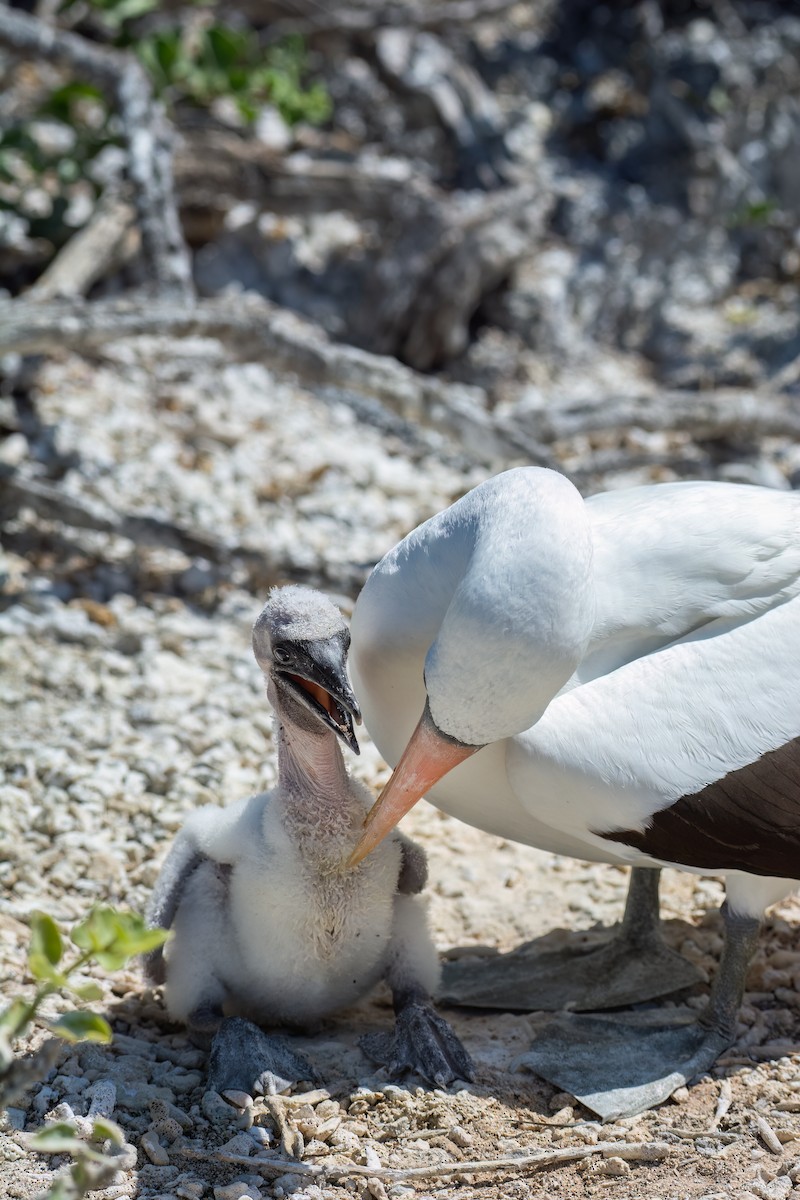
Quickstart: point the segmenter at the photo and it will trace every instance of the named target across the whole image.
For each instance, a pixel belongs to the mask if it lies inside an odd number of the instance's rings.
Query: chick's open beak
[[[427,706],[390,779],[367,816],[363,833],[346,866],[354,867],[384,839],[404,816],[432,786],[456,766],[482,747],[465,745],[447,737],[437,728]]]
[[[346,644],[339,639],[305,643],[304,648],[297,647],[295,659],[290,669],[274,669],[273,674],[311,712],[326,725],[356,754],[360,752],[354,729],[354,723],[360,723],[362,715],[348,680],[346,670]]]

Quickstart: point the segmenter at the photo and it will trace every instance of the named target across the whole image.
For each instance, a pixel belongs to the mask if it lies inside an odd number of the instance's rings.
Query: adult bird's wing
[[[582,839],[593,857],[644,864],[663,861],[710,870],[739,870],[792,879],[800,877],[800,686],[800,598],[796,597],[763,614],[736,623],[721,619],[657,651],[557,697],[534,728],[509,743],[507,753],[508,776],[521,805],[539,820]],[[667,831],[668,809],[672,820],[682,813],[687,819]],[[694,834],[693,822],[703,824]]]

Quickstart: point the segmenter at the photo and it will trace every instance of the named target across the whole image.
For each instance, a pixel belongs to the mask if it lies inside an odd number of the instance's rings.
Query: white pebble
[[[161,1144],[156,1135],[152,1130],[148,1130],[140,1139],[140,1144],[142,1149],[150,1160],[154,1165],[163,1166],[169,1165],[170,1161],[169,1156],[166,1150]]]

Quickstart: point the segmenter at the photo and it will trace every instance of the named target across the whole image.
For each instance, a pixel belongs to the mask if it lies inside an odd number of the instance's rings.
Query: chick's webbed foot
[[[475,1068],[470,1056],[447,1021],[442,1018],[429,1003],[411,1002],[397,1012],[394,1034],[380,1033],[368,1034],[359,1039],[359,1045],[369,1058],[387,1067],[392,1075],[400,1075],[408,1071],[415,1071],[436,1086],[447,1086],[457,1079],[472,1080],[475,1074]]]
[[[299,1080],[317,1080],[316,1072],[306,1058],[294,1050],[286,1038],[266,1033],[250,1021],[239,1017],[228,1017],[222,1021],[212,1040],[208,1068],[208,1086],[219,1094],[231,1089],[253,1095],[260,1093],[267,1095],[280,1093]]]

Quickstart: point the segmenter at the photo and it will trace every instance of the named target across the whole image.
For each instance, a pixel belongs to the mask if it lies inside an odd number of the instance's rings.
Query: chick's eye
[[[291,658],[290,652],[285,647],[279,646],[275,646],[273,649],[273,657],[276,662],[281,663],[288,663]]]

